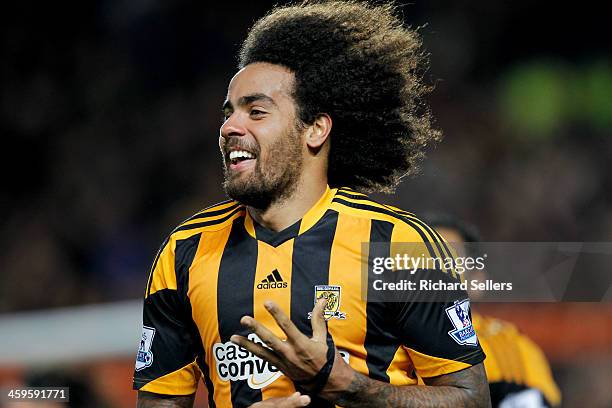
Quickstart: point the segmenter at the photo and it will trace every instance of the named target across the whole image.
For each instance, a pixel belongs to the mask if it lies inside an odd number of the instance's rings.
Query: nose
[[[222,139],[227,139],[234,136],[243,136],[246,134],[246,130],[239,117],[240,115],[237,111],[227,118],[220,128],[220,135]]]

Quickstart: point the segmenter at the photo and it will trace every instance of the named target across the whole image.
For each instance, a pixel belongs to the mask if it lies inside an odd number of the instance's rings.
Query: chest
[[[229,242],[222,256],[216,259],[205,254],[199,259],[195,259],[190,270],[189,294],[194,320],[199,329],[205,346],[227,341],[232,334],[249,335],[239,323],[241,316],[249,315],[267,326],[279,337],[284,338],[284,334],[278,327],[263,305],[265,301],[274,301],[303,333],[311,334],[309,315],[317,298],[323,296],[329,301],[325,312],[329,329],[338,345],[350,349],[352,345],[363,343],[366,326],[366,303],[362,294],[362,259],[359,245],[346,245],[338,242],[327,244],[318,240],[304,238],[299,240],[292,239],[275,247],[257,240],[245,240],[235,243]]]

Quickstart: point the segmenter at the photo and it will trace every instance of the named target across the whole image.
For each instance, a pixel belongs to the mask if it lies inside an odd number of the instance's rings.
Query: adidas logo
[[[275,270],[259,283],[257,286],[258,289],[279,289],[287,287],[287,283],[283,279],[279,272],[275,268]]]

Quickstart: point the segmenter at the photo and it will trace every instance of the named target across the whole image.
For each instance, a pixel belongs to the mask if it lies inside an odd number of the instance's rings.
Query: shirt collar
[[[275,232],[267,229],[253,220],[248,211],[246,213],[244,225],[246,230],[252,237],[265,242],[275,247],[290,239],[297,237],[310,229],[321,219],[329,208],[337,190],[326,186],[326,190],[319,200],[306,212],[302,218],[290,226],[279,232]]]

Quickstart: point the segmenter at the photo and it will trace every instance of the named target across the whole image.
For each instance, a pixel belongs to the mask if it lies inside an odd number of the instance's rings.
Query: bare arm
[[[336,351],[331,372],[322,391],[317,394],[338,405],[354,408],[405,407],[453,407],[484,408],[490,406],[490,398],[484,365],[481,363],[458,372],[425,379],[427,386],[398,386],[371,379],[359,373],[349,366]],[[256,333],[268,347],[257,344],[242,336],[235,335],[231,337],[231,341],[243,347],[277,367],[289,378],[295,381],[303,381],[314,377],[326,363],[328,346],[326,341],[327,329],[323,315],[325,300],[320,298],[313,309],[311,323],[314,337],[309,338],[299,331],[286,315],[274,302],[268,301],[264,305],[287,336],[287,341],[282,341],[266,327],[251,317],[246,316],[241,319],[241,323]]]
[[[192,408],[195,398],[195,394],[184,396],[174,396],[164,395],[141,391],[138,391],[138,399],[137,408]]]
[[[447,407],[490,407],[489,391],[483,364],[482,363],[461,371],[424,380],[428,386],[397,386],[371,379],[353,370],[346,371],[351,379],[348,385],[337,384],[328,384],[322,396],[333,401],[339,405],[354,408],[379,407],[438,407],[442,408]]]

